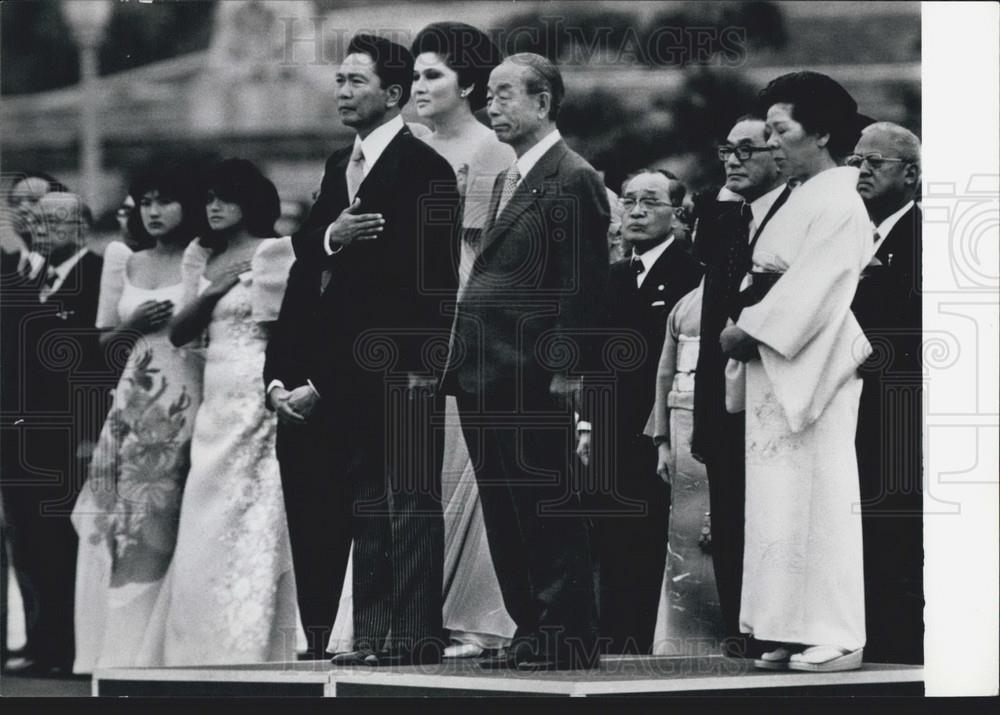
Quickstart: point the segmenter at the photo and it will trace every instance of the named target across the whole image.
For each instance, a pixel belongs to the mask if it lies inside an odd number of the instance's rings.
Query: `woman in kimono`
[[[830,77],[808,71],[779,76],[761,92],[760,103],[767,116],[768,144],[780,169],[797,187],[756,244],[742,314],[720,337],[724,354],[745,364],[745,385],[727,384],[729,409],[743,387],[746,411],[746,533],[740,619],[741,631],[778,645],[755,662],[761,668],[824,671],[852,670],[861,666],[865,634],[862,546],[855,436],[861,382],[856,370],[872,350],[850,309],[861,271],[873,255],[872,225],[856,188],[858,170],[837,164],[854,146],[859,127],[855,100]]]

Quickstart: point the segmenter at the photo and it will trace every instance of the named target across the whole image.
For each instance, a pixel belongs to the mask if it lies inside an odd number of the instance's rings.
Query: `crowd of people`
[[[562,138],[556,125],[565,90],[559,67],[538,54],[502,56],[484,32],[458,22],[426,26],[408,48],[370,34],[355,35],[335,76],[339,118],[357,137],[328,158],[315,203],[290,236],[274,229],[282,208],[276,187],[247,159],[227,159],[201,174],[177,162],[158,162],[136,177],[118,214],[123,236],[98,255],[87,244],[90,209],[54,177],[32,171],[18,175],[7,193],[2,256],[2,497],[4,530],[25,607],[28,644],[5,665],[9,672],[89,672],[109,666],[212,665],[327,658],[340,665],[396,666],[475,656],[483,669],[590,669],[606,654],[652,654],[679,438],[672,412],[693,408],[692,454],[706,466],[711,504],[711,550],[721,612],[723,653],[771,670],[838,671],[870,662],[922,662],[921,429],[919,139],[904,127],[863,117],[849,93],[828,75],[801,71],[774,78],[718,145],[726,183],[690,197],[682,179],[668,171],[643,168],[613,190]],[[421,122],[405,123],[400,112],[411,101]]]

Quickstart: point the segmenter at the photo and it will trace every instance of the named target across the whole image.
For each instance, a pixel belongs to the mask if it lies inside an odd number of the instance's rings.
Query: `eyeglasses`
[[[654,199],[646,198],[638,199],[624,198],[620,200],[620,205],[624,211],[629,212],[638,204],[644,211],[652,211],[659,208],[666,207],[671,207],[675,212],[683,207],[673,207],[668,203]]]
[[[902,158],[892,157],[884,157],[879,153],[875,152],[862,155],[857,154],[853,154],[847,157],[845,161],[846,165],[857,168],[860,168],[863,163],[867,162],[872,169],[878,171],[886,162],[901,163],[911,163],[907,160]]]
[[[728,160],[731,155],[735,154],[737,159],[741,162],[749,161],[755,153],[773,151],[772,147],[763,146],[763,147],[747,145],[739,145],[737,146],[725,145],[718,146],[717,155],[719,159],[724,162]]]

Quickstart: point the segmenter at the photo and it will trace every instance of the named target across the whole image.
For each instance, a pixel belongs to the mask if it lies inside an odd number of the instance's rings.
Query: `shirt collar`
[[[360,144],[364,156],[365,176],[369,172],[396,135],[405,126],[401,115],[397,115],[375,129],[363,140],[359,136],[355,136],[355,148]]]
[[[558,129],[554,129],[517,159],[515,164],[522,180],[534,167],[546,152],[554,146],[562,138]]]
[[[641,284],[645,277],[657,261],[675,240],[675,236],[671,235],[668,238],[656,246],[648,250],[641,254],[635,254],[635,257],[642,261],[644,269],[643,273],[639,275],[639,283]]]
[[[884,240],[903,216],[913,207],[914,201],[910,200],[905,205],[882,221],[876,228],[878,235],[879,233],[880,240]]]
[[[88,252],[88,248],[82,248],[75,254],[58,265],[49,267],[56,277],[52,285],[44,287],[41,292],[40,299],[44,303],[47,298],[59,290],[68,275],[79,262]]]
[[[787,186],[782,184],[756,199],[749,204],[753,217],[754,225],[759,227],[775,202]]]
[[[46,262],[45,257],[35,251],[26,251],[22,251],[22,261],[26,261],[30,266],[28,278],[30,280],[36,279],[40,273]]]

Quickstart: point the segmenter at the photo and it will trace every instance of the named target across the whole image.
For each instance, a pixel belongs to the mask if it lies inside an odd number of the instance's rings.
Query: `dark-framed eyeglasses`
[[[673,207],[670,203],[650,198],[642,198],[638,199],[628,198],[624,198],[620,199],[620,207],[626,212],[633,210],[637,204],[643,211],[652,211],[664,207]]]
[[[870,168],[877,171],[886,163],[909,163],[908,160],[897,157],[885,157],[877,152],[862,154],[853,154],[847,157],[845,161],[846,165],[851,167],[860,168],[863,163],[867,163]]]
[[[772,147],[764,146],[740,145],[736,146],[728,145],[719,145],[717,151],[718,159],[724,162],[728,160],[731,155],[735,154],[736,158],[741,162],[749,161],[755,153],[774,151]]]

